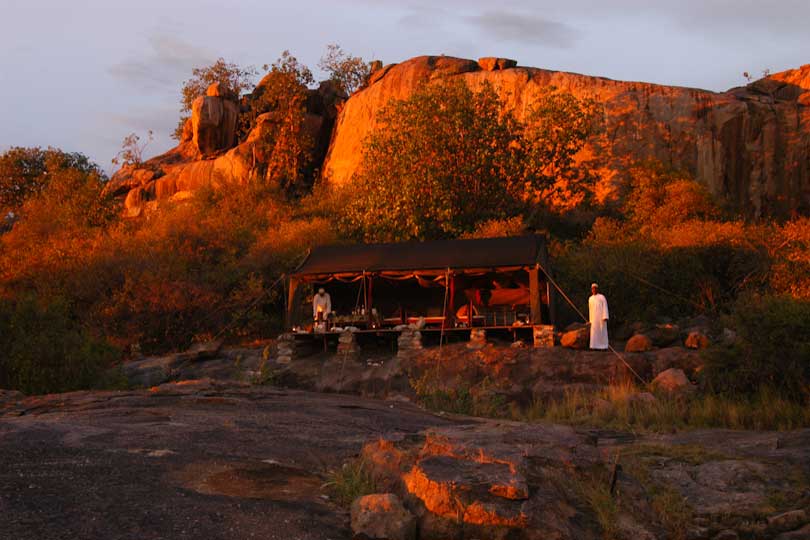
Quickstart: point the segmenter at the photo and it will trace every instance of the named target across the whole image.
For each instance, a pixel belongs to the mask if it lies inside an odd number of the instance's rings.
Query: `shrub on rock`
[[[784,296],[760,295],[744,296],[737,302],[730,317],[736,332],[728,330],[720,343],[705,352],[706,362],[702,380],[710,390],[723,393],[752,396],[764,389],[772,389],[785,398],[805,402],[810,399],[810,338],[810,303]]]

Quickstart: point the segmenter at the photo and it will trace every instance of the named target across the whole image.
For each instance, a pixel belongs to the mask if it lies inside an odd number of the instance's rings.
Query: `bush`
[[[97,338],[75,320],[67,303],[61,299],[52,299],[45,303],[29,296],[14,302],[8,301],[0,303],[0,348],[3,352],[3,361],[0,365],[0,387],[13,388],[29,394],[55,393],[102,386],[106,372],[118,358],[118,352],[105,341]]]
[[[348,508],[357,498],[377,492],[377,487],[371,469],[362,459],[357,458],[346,462],[339,469],[329,472],[329,480],[325,485],[334,499],[341,505]]]
[[[598,281],[610,304],[612,325],[660,319],[675,319],[703,313],[719,313],[729,308],[742,291],[756,292],[765,288],[772,261],[765,247],[768,243],[768,234],[760,227],[746,226],[738,222],[722,222],[691,220],[649,234],[637,232],[619,219],[599,218],[584,241],[552,245],[553,266],[560,284],[582,311],[586,308],[591,282]],[[579,318],[564,304],[560,322]]]
[[[750,396],[769,388],[790,399],[806,402],[810,396],[810,309],[810,303],[785,296],[763,295],[747,295],[738,300],[730,317],[731,323],[737,334],[737,342],[731,347],[716,346],[706,353],[706,363],[703,373],[703,381],[710,390],[726,394]]]
[[[574,156],[582,148],[594,122],[594,105],[568,94],[549,90],[527,113],[525,123],[517,120],[491,84],[484,83],[475,91],[460,80],[423,86],[406,100],[392,100],[378,115],[378,127],[364,142],[361,166],[350,187],[352,196],[341,212],[340,223],[349,235],[367,241],[392,241],[454,237],[474,231],[478,222],[505,219],[533,210],[535,206],[569,210],[584,201],[590,179],[574,163]]]

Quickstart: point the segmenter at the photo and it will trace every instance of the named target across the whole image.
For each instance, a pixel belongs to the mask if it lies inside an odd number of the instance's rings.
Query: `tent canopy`
[[[544,238],[536,235],[479,239],[461,239],[398,243],[341,245],[315,247],[294,274],[297,277],[331,274],[344,274],[406,271],[482,269],[533,266],[538,263],[545,268],[546,251]]]

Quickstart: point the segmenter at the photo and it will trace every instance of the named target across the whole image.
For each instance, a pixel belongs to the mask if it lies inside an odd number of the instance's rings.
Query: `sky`
[[[520,65],[720,91],[744,84],[743,71],[758,75],[765,69],[775,72],[810,63],[810,0],[534,0],[311,0],[301,1],[249,0],[0,0],[0,151],[12,146],[51,146],[84,153],[108,171],[124,137],[133,131],[143,137],[150,128],[156,134],[145,155],[155,155],[175,145],[170,137],[179,116],[180,89],[194,67],[209,65],[219,57],[244,66],[270,64],[286,49],[319,75],[317,64],[328,44],[336,43],[352,54],[392,64],[422,54],[443,54],[468,58],[499,56],[517,59]]]

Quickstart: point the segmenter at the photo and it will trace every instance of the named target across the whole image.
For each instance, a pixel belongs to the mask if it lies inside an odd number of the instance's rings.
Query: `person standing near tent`
[[[313,318],[317,323],[324,322],[331,312],[331,296],[321,287],[313,298]]]
[[[590,342],[590,348],[598,350],[607,350],[609,346],[607,324],[609,317],[607,300],[603,294],[599,293],[599,289],[597,283],[592,283],[591,288],[591,295],[589,299]]]

